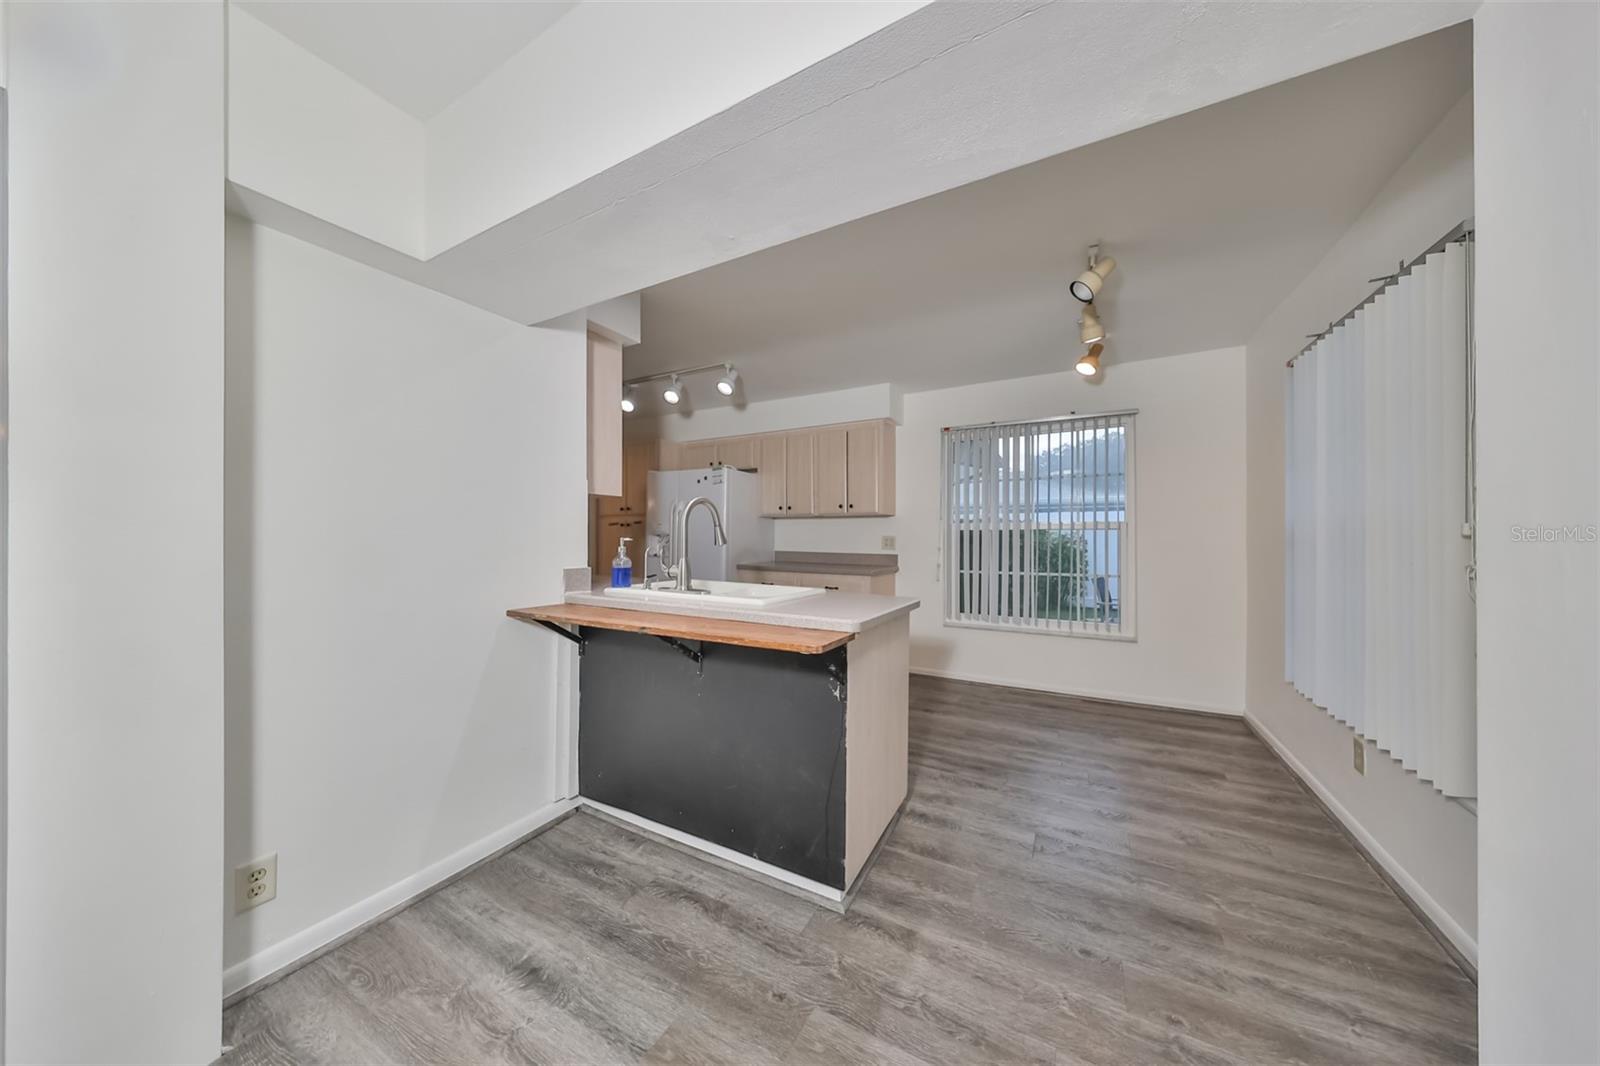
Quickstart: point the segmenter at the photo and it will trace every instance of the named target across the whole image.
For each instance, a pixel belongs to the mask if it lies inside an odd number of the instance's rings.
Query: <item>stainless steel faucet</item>
[[[690,569],[687,530],[689,515],[699,504],[709,508],[714,526],[714,543],[719,546],[727,543],[721,515],[713,501],[701,495],[690,500],[680,509],[675,512],[672,544],[678,557],[673,575],[675,579],[674,590],[681,592],[707,592],[692,588]]]

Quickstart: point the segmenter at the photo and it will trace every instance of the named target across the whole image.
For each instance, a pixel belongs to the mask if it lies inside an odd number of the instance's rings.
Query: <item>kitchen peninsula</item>
[[[840,592],[762,589],[782,602],[739,603],[738,594],[753,587],[725,583],[729,595],[690,596],[637,589],[569,593],[563,603],[508,611],[510,617],[558,631],[579,645],[578,773],[581,798],[598,809],[842,906],[907,795],[908,614],[919,605],[916,599]]]

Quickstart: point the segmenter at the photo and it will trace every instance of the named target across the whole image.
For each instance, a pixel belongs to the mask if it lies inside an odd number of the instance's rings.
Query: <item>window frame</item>
[[[944,627],[1130,642],[1137,642],[1137,528],[1136,475],[1137,409],[1101,412],[942,427],[940,435],[940,520],[938,580],[941,584],[941,619]],[[1048,619],[1033,615],[1011,615],[995,620],[971,617],[956,611],[960,586],[956,539],[969,530],[958,529],[950,498],[958,480],[953,450],[960,442],[957,435],[974,431],[992,431],[1014,441],[1032,434],[1064,431],[1067,427],[1102,421],[1121,428],[1123,437],[1123,468],[1124,490],[1116,551],[1119,563],[1117,574],[1117,624],[1095,621]],[[1033,524],[1020,528],[1024,536],[1041,528],[1063,530],[1103,528],[1105,523],[1084,521],[1040,527]],[[1024,568],[1023,581],[1038,577]],[[987,532],[998,534],[1006,531],[995,526]]]

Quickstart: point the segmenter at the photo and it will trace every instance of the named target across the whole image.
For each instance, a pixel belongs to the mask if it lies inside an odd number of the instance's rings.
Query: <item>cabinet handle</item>
[[[845,505],[841,503],[841,504],[838,505],[839,509],[844,509]]]
[[[822,587],[826,590],[831,590],[836,591],[840,590],[840,586],[825,585]]]

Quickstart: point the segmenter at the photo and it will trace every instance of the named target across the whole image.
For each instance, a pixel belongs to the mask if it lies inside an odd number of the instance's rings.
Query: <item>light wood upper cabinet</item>
[[[656,441],[657,447],[656,464],[652,469],[666,471],[680,469],[680,457],[681,445],[676,442],[665,440]]]
[[[815,477],[817,514],[824,516],[845,516],[847,501],[847,454],[848,430],[843,427],[830,427],[814,431],[816,464]]]
[[[707,468],[715,465],[717,461],[717,447],[715,441],[684,443],[679,449],[677,469],[692,469]]]
[[[876,422],[850,426],[847,431],[846,458],[846,515],[892,515],[894,510],[894,428],[891,422]]]
[[[785,497],[784,516],[789,517],[811,516],[817,514],[814,478],[815,462],[815,435],[809,431],[784,434],[785,474]]]
[[[619,403],[622,387],[621,345],[596,333],[590,333],[588,337],[587,374],[588,425],[587,452],[588,491],[591,495],[620,496],[622,492],[622,414]]]
[[[780,434],[770,434],[758,438],[758,460],[757,465],[761,481],[761,502],[762,514],[771,517],[783,517],[787,503],[786,478],[785,437]]]
[[[750,437],[720,439],[715,442],[715,457],[717,462],[722,465],[744,470],[755,470],[759,468],[761,437]]]
[[[741,437],[679,443],[661,442],[658,469],[699,469],[719,464],[760,473],[762,514],[773,517],[842,517],[894,515],[895,504],[895,426],[890,420],[881,420]]]
[[[622,492],[620,496],[599,496],[599,514],[606,516],[644,515],[646,510],[648,472],[661,468],[659,464],[660,445],[657,441],[630,441],[623,445],[622,464]]]

